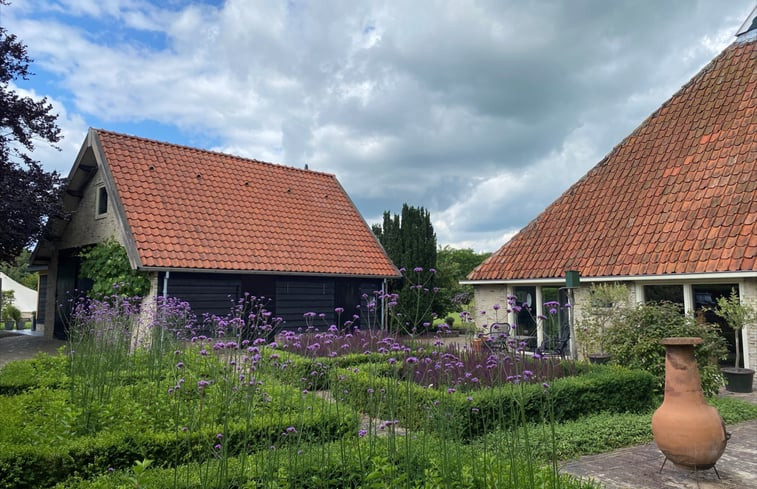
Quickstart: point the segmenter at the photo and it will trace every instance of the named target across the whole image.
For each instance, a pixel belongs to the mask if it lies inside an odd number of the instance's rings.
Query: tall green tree
[[[411,269],[418,267],[422,267],[427,270],[435,267],[437,256],[436,237],[430,217],[430,213],[422,207],[414,207],[404,203],[400,214],[392,214],[388,211],[384,212],[382,225],[374,225],[373,230],[392,261],[397,267]]]
[[[459,281],[464,280],[469,273],[492,254],[488,252],[478,253],[469,248],[458,249],[447,246],[438,248],[437,255],[437,270],[436,283],[440,290],[440,297],[446,301],[446,313],[462,311],[463,306],[467,305],[472,297],[473,291],[472,285],[459,285]]]
[[[23,249],[40,238],[47,217],[59,211],[59,193],[62,181],[57,173],[44,171],[41,165],[31,157],[36,141],[45,141],[53,145],[61,139],[60,129],[56,125],[57,114],[53,114],[53,107],[44,97],[40,100],[19,96],[10,85],[15,80],[25,80],[30,76],[29,65],[33,60],[27,55],[27,48],[16,36],[0,26],[0,196],[0,227],[0,263],[13,261]],[[4,0],[0,0],[0,7],[7,8],[8,2]]]
[[[372,226],[373,231],[396,266],[407,271],[403,279],[395,281],[390,286],[390,291],[399,294],[398,305],[403,329],[421,331],[433,322],[433,313],[438,314],[442,307],[436,297],[434,290],[434,278],[437,255],[436,236],[432,226],[429,212],[421,206],[417,208],[404,203],[400,214],[392,214],[388,211],[384,212],[382,224]]]

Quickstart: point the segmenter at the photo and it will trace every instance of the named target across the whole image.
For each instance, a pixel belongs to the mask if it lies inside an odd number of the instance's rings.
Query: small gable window
[[[97,216],[102,216],[106,214],[108,210],[108,197],[106,188],[103,186],[99,187],[97,197]]]

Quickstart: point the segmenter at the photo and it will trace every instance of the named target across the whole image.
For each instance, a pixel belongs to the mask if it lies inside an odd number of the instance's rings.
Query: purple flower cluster
[[[509,354],[503,353],[477,352],[467,349],[459,349],[454,344],[443,349],[434,350],[418,357],[408,357],[400,367],[401,378],[412,381],[420,385],[443,389],[450,393],[458,391],[468,391],[514,383],[542,383],[568,374],[558,362],[541,356],[535,357],[522,353]]]
[[[388,354],[394,352],[409,352],[410,348],[403,344],[395,337],[382,332],[369,330],[365,331],[354,327],[347,331],[339,332],[335,327],[323,332],[310,328],[300,332],[288,331],[282,332],[279,338],[280,348],[291,352],[310,357],[334,357],[352,354],[367,354],[374,353]]]

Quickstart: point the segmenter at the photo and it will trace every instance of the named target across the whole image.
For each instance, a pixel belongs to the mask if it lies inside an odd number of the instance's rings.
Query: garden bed
[[[520,382],[465,392],[443,386],[422,386],[412,382],[402,381],[396,371],[402,367],[386,364],[366,364],[349,369],[339,369],[333,373],[332,391],[335,398],[344,401],[376,418],[387,420],[398,420],[400,425],[406,428],[428,430],[459,439],[471,439],[495,428],[505,428],[527,422],[538,422],[546,420],[564,421],[599,412],[643,412],[656,406],[658,400],[654,393],[654,378],[649,374],[617,367],[597,366],[583,371],[578,375],[556,379],[549,384]]]

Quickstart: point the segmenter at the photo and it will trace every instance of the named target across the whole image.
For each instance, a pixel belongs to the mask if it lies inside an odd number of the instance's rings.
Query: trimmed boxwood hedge
[[[68,359],[63,355],[50,355],[43,353],[38,353],[34,358],[26,360],[19,360],[8,363],[0,369],[0,395],[14,395],[36,387],[59,387],[65,385],[68,381],[67,369]]]
[[[332,379],[331,372],[339,368],[346,368],[373,362],[382,363],[392,356],[399,358],[404,358],[405,354],[401,352],[395,352],[391,355],[383,354],[374,352],[351,354],[333,357],[308,357],[283,350],[273,350],[267,349],[264,355],[265,360],[260,366],[263,371],[274,371],[277,379],[299,388],[313,391],[322,390],[328,390]],[[279,357],[273,363],[270,358],[272,354]]]
[[[556,379],[546,388],[540,384],[513,384],[467,392],[452,392],[402,381],[391,375],[392,367],[366,364],[352,369],[340,369],[334,372],[332,391],[335,398],[346,401],[356,408],[365,410],[369,415],[386,420],[399,420],[400,425],[412,429],[429,430],[459,439],[470,439],[498,427],[505,428],[521,422],[538,422],[552,415],[556,421],[575,419],[588,414],[603,412],[644,412],[656,406],[659,400],[654,393],[654,377],[646,372],[614,366],[597,366],[580,375]]]
[[[228,479],[220,483],[215,476],[219,471],[219,463],[211,460],[201,468],[196,464],[179,467],[177,473],[172,469],[148,469],[140,480],[142,487],[188,489],[226,489],[230,488],[253,489],[263,487],[310,488],[380,487],[453,487],[477,489],[487,489],[491,487],[521,487],[510,483],[510,459],[504,454],[474,450],[449,441],[445,442],[446,455],[442,453],[440,439],[429,439],[425,450],[388,449],[386,444],[372,445],[369,439],[358,440],[354,439],[320,445],[300,446],[296,452],[288,449],[253,453],[247,459],[242,471],[240,458],[232,458],[227,461]],[[559,475],[559,482],[552,480],[553,474],[548,466],[533,466],[534,487],[561,487],[565,489],[597,489],[597,484],[568,475]],[[103,475],[91,481],[67,481],[58,485],[55,489],[126,489],[135,485],[128,480],[131,474],[119,472],[110,475]],[[202,471],[205,475],[204,480],[199,477]],[[467,457],[459,456],[466,451]]]
[[[252,418],[249,423],[237,422],[224,428],[217,427],[199,432],[173,433],[133,432],[129,433],[109,432],[90,437],[80,437],[52,445],[0,444],[0,489],[46,487],[73,476],[90,477],[107,472],[109,467],[122,468],[130,467],[136,461],[145,458],[162,461],[169,464],[203,460],[212,455],[210,450],[216,433],[223,431],[228,453],[232,454],[251,449],[262,448],[287,442],[282,434],[290,426],[297,427],[297,442],[320,442],[340,439],[348,433],[357,433],[358,419],[353,410],[343,409],[314,409],[305,415],[301,413],[287,413],[274,420]]]

